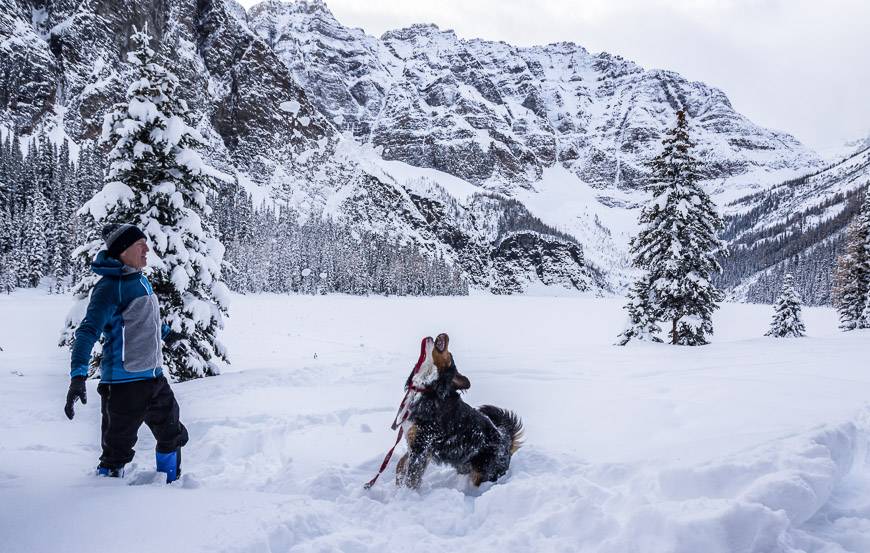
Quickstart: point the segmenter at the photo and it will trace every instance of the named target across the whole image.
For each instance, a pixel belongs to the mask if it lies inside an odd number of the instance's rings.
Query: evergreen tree
[[[4,208],[9,200],[9,187],[11,183],[9,166],[10,162],[9,155],[11,133],[5,133],[0,132],[0,209]]]
[[[96,194],[100,189],[104,180],[103,169],[99,156],[93,144],[89,141],[85,141],[81,146],[78,159],[78,163],[74,172],[72,190],[74,190],[74,204],[79,207]]]
[[[45,197],[49,199],[53,198],[57,161],[55,153],[55,149],[49,138],[44,132],[41,132],[33,138],[29,149],[28,156],[32,161],[31,165],[34,169],[35,179],[38,189],[42,192]]]
[[[698,162],[690,151],[694,145],[689,138],[685,111],[677,111],[677,126],[669,132],[663,141],[663,151],[651,161],[651,181],[647,188],[653,199],[642,208],[639,220],[641,231],[631,242],[634,266],[646,271],[644,278],[649,284],[636,283],[628,310],[644,308],[652,312],[634,316],[630,324],[642,325],[638,330],[629,329],[622,338],[645,335],[642,328],[651,320],[669,323],[670,344],[701,345],[708,343],[707,335],[713,333],[712,314],[724,296],[711,281],[712,274],[722,270],[716,258],[723,246],[716,233],[724,226],[711,200],[699,185]],[[640,291],[646,299],[639,300],[637,295]]]
[[[793,274],[789,273],[785,275],[782,290],[774,306],[774,314],[768,332],[764,335],[778,337],[800,337],[805,335],[805,327],[801,315],[801,309],[802,301],[800,296],[795,290]]]
[[[834,275],[833,300],[839,315],[841,330],[846,331],[863,328],[870,328],[870,188],[868,188],[860,211],[847,229],[845,251],[838,259]]]
[[[25,182],[25,166],[22,153],[20,139],[17,134],[13,133],[9,151],[9,160],[7,165],[10,188],[9,200],[10,210],[13,219],[21,219],[24,205],[27,191],[24,186]]]
[[[11,261],[14,234],[13,224],[10,212],[10,190],[6,183],[8,176],[7,168],[5,164],[8,143],[4,142],[0,147],[0,165],[3,169],[0,175],[0,293],[10,293],[15,286],[15,275],[12,268]]]
[[[311,216],[300,226],[297,213],[283,208],[278,215],[273,208],[261,208],[244,215],[235,214],[220,202],[236,202],[228,195],[217,199],[217,212],[222,217],[246,217],[250,221],[245,225],[252,230],[246,233],[234,233],[225,221],[219,221],[218,226],[226,230],[222,236],[235,236],[227,242],[227,258],[232,269],[227,282],[237,292],[259,292],[321,294],[338,292],[362,295],[371,294],[463,295],[468,293],[468,284],[459,268],[451,266],[440,256],[431,258],[421,253],[415,245],[404,245],[386,236],[352,228],[327,218]],[[251,197],[238,190],[239,206],[249,205]]]
[[[66,275],[67,265],[66,260],[68,251],[66,248],[66,241],[61,239],[60,235],[56,234],[53,243],[52,241],[47,249],[51,252],[49,257],[51,260],[50,273],[53,278],[52,286],[49,291],[58,294],[63,293],[66,289]]]
[[[9,189],[3,180],[0,180],[0,254],[4,254],[8,252],[12,249],[15,234],[13,226],[13,222],[11,212],[11,205]]]
[[[66,280],[71,268],[69,254],[72,249],[74,235],[73,224],[73,211],[79,205],[73,206],[71,191],[72,183],[72,169],[70,165],[69,144],[64,140],[56,157],[56,166],[52,173],[50,210],[51,214],[45,231],[48,248],[47,266],[55,281],[50,291],[61,293],[66,289]]]
[[[646,341],[663,342],[658,336],[661,330],[657,322],[660,316],[654,293],[651,287],[648,275],[643,275],[630,287],[627,304],[623,307],[628,311],[628,324],[619,338],[618,345],[625,345],[633,339]]]
[[[46,200],[41,192],[36,190],[24,213],[25,219],[18,245],[20,256],[18,264],[18,285],[25,287],[35,287],[39,285],[41,278],[47,274],[47,261],[49,250],[46,240],[45,227],[50,216]]]
[[[104,120],[102,141],[111,147],[105,186],[82,208],[99,226],[114,222],[130,222],[138,225],[147,236],[152,252],[149,256],[149,278],[160,301],[162,319],[183,337],[174,348],[164,350],[164,368],[180,381],[219,373],[218,361],[227,361],[225,348],[217,338],[228,306],[228,291],[221,278],[225,247],[214,237],[208,221],[211,211],[206,201],[213,169],[204,164],[196,149],[205,140],[189,123],[189,112],[185,101],[178,98],[178,78],[156,62],[147,29],[134,32],[132,40],[139,46],[127,55],[134,75],[125,102],[117,104]],[[79,249],[79,254],[91,259],[102,246],[98,239]],[[89,277],[76,288],[77,296],[82,297],[95,280]]]
[[[10,258],[11,254],[0,252],[0,293],[11,293],[16,287],[15,276]]]

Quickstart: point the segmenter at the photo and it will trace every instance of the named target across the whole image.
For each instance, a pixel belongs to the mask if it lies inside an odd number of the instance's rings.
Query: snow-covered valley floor
[[[726,304],[717,315],[715,344],[697,349],[659,345],[611,346],[623,323],[622,300],[542,297],[395,298],[235,296],[225,336],[234,363],[219,377],[173,385],[192,439],[184,452],[184,477],[170,487],[153,481],[153,438],[143,425],[135,459],[123,481],[92,476],[99,452],[99,402],[95,381],[88,382],[88,402],[70,423],[61,411],[67,387],[68,354],[54,345],[70,299],[26,290],[0,298],[0,480],[0,552],[48,552],[346,552],[543,551],[724,553],[729,552],[870,552],[870,332],[839,333],[831,309],[805,309],[809,338],[777,340],[763,337],[770,314],[769,306]],[[490,403],[517,411],[526,425],[526,445],[514,457],[510,471],[499,483],[476,490],[446,468],[430,467],[419,492],[394,487],[393,463],[372,491],[362,490],[396,436],[389,430],[406,375],[417,358],[420,337],[448,331],[457,366],[473,383],[464,400],[474,405]]]

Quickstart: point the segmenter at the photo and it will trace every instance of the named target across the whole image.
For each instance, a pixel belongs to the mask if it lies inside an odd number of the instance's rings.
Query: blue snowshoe
[[[100,466],[97,469],[97,475],[103,477],[124,478],[124,467],[116,468],[112,468]]]
[[[180,448],[172,452],[166,453],[156,452],[156,471],[166,473],[167,480],[167,484],[177,480],[181,475],[181,457]]]

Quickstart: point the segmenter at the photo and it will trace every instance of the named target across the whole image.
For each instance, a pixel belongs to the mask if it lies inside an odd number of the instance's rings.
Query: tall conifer
[[[795,289],[793,275],[789,273],[785,275],[781,292],[774,306],[774,315],[766,336],[783,337],[800,337],[805,335],[805,328],[801,314],[802,299]]]
[[[650,311],[634,315],[622,338],[646,336],[651,320],[665,322],[670,344],[687,345],[702,345],[708,343],[707,336],[713,332],[712,314],[724,296],[712,283],[711,275],[722,270],[715,256],[724,248],[716,233],[724,226],[710,198],[699,185],[699,163],[691,153],[694,144],[690,141],[688,122],[684,111],[677,111],[677,126],[668,132],[663,141],[663,151],[651,161],[651,179],[647,189],[652,195],[650,202],[642,208],[639,220],[641,231],[631,244],[634,265],[645,272],[641,282],[636,283],[630,295],[628,309],[632,318],[632,310],[642,309]]]
[[[138,225],[147,236],[150,246],[148,276],[160,301],[162,319],[183,337],[175,347],[164,351],[164,367],[180,381],[219,373],[219,361],[227,361],[226,351],[218,337],[228,305],[228,290],[222,281],[224,247],[214,236],[207,220],[212,211],[205,201],[211,184],[209,175],[217,175],[216,171],[205,164],[196,150],[204,141],[200,133],[189,125],[189,112],[185,101],[178,96],[178,78],[156,62],[147,30],[134,32],[132,40],[139,46],[127,55],[133,74],[126,101],[115,105],[104,120],[102,141],[111,147],[105,185],[81,210],[101,225],[114,222],[130,222]],[[102,245],[98,239],[78,250],[80,254],[92,259]],[[91,288],[95,279],[87,276],[76,290],[80,298]]]
[[[839,315],[841,330],[846,331],[870,327],[870,188],[868,188],[860,211],[847,229],[845,251],[838,258],[834,276],[833,301]]]

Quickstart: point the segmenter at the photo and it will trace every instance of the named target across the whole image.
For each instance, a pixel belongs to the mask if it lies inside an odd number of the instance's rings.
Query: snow
[[[231,295],[234,308],[223,335],[234,362],[222,376],[173,385],[192,440],[185,450],[183,479],[170,487],[154,481],[153,438],[144,426],[125,480],[99,479],[91,475],[99,453],[99,402],[95,382],[88,382],[89,405],[76,407],[76,420],[67,422],[61,408],[66,389],[68,353],[54,345],[72,298],[28,290],[0,298],[0,516],[3,551],[93,552],[117,546],[130,553],[166,549],[194,552],[412,551],[751,552],[862,552],[870,550],[870,457],[868,332],[838,333],[832,309],[804,308],[808,337],[798,340],[764,339],[771,306],[727,304],[713,317],[717,331],[710,346],[683,349],[654,343],[612,347],[624,319],[622,298],[531,297],[397,298],[330,296]],[[503,480],[476,490],[446,468],[430,467],[419,492],[394,488],[394,462],[372,490],[363,491],[396,436],[389,429],[423,336],[449,331],[457,366],[473,383],[464,399],[474,405],[490,403],[517,411],[526,425],[526,441]]]
[[[69,150],[71,160],[77,160],[80,152],[81,142],[77,143],[72,138],[66,131],[64,122],[67,108],[59,104],[54,104],[52,113],[48,114],[43,122],[38,129],[34,129],[31,133],[22,133],[20,128],[17,135],[19,139],[22,155],[27,155],[28,147],[31,142],[40,132],[44,132],[46,136],[53,145],[60,148],[66,139]],[[5,140],[12,129],[6,124],[0,123],[0,140]]]
[[[301,104],[295,100],[288,101],[282,102],[279,106],[280,109],[293,115],[297,115],[301,107]]]
[[[177,115],[173,115],[165,119],[165,128],[161,134],[163,142],[168,147],[177,146],[182,138],[187,135],[191,135],[200,142],[203,142],[203,139],[199,132],[188,125],[183,118]]]
[[[210,290],[216,302],[223,307],[229,307],[231,300],[231,293],[227,286],[223,282],[215,281],[212,285]]]
[[[419,185],[433,182],[437,184],[455,198],[464,203],[468,201],[475,193],[483,192],[484,190],[467,181],[435,169],[416,167],[400,161],[379,159],[372,159],[372,163],[378,166],[387,174],[391,176],[400,184],[414,191],[419,191]]]
[[[133,98],[129,101],[128,112],[130,118],[136,121],[149,122],[157,119],[160,115],[158,108],[152,101],[144,101],[137,98]],[[141,79],[130,85],[130,89],[145,88],[149,86],[147,80]]]
[[[187,273],[184,266],[180,265],[176,265],[172,270],[171,277],[171,281],[175,289],[182,293],[186,292],[190,283],[190,277]]]
[[[137,141],[133,148],[133,153],[135,158],[141,157],[147,153],[153,153],[153,149],[150,145]]]
[[[245,173],[237,171],[234,176],[239,185],[251,196],[253,206],[257,208],[263,208],[274,207],[275,203],[271,193],[271,189],[267,186],[263,186],[259,185],[255,182]],[[230,177],[230,183],[233,177]]]
[[[99,56],[95,61],[89,77],[92,81],[85,84],[81,94],[84,97],[100,92],[106,89],[117,76],[117,72],[106,66],[103,56]],[[108,73],[108,76],[102,76],[105,69]]]
[[[202,328],[206,328],[211,319],[213,314],[210,304],[208,302],[197,299],[191,299],[185,298],[185,311],[190,313],[192,322]],[[192,328],[188,331],[193,332]]]
[[[631,237],[637,232],[638,210],[634,207],[647,199],[645,193],[631,193],[616,189],[604,191],[594,188],[563,167],[553,166],[544,170],[541,179],[535,183],[533,190],[519,189],[512,195],[524,204],[530,212],[547,224],[576,237],[584,247],[584,255],[588,261],[614,275],[611,280],[628,280],[620,276],[625,270],[628,263],[627,254]]]
[[[120,182],[114,181],[108,183],[78,210],[79,215],[83,215],[89,212],[97,221],[105,218],[108,207],[120,202],[130,202],[134,198],[134,194],[130,187]]]

